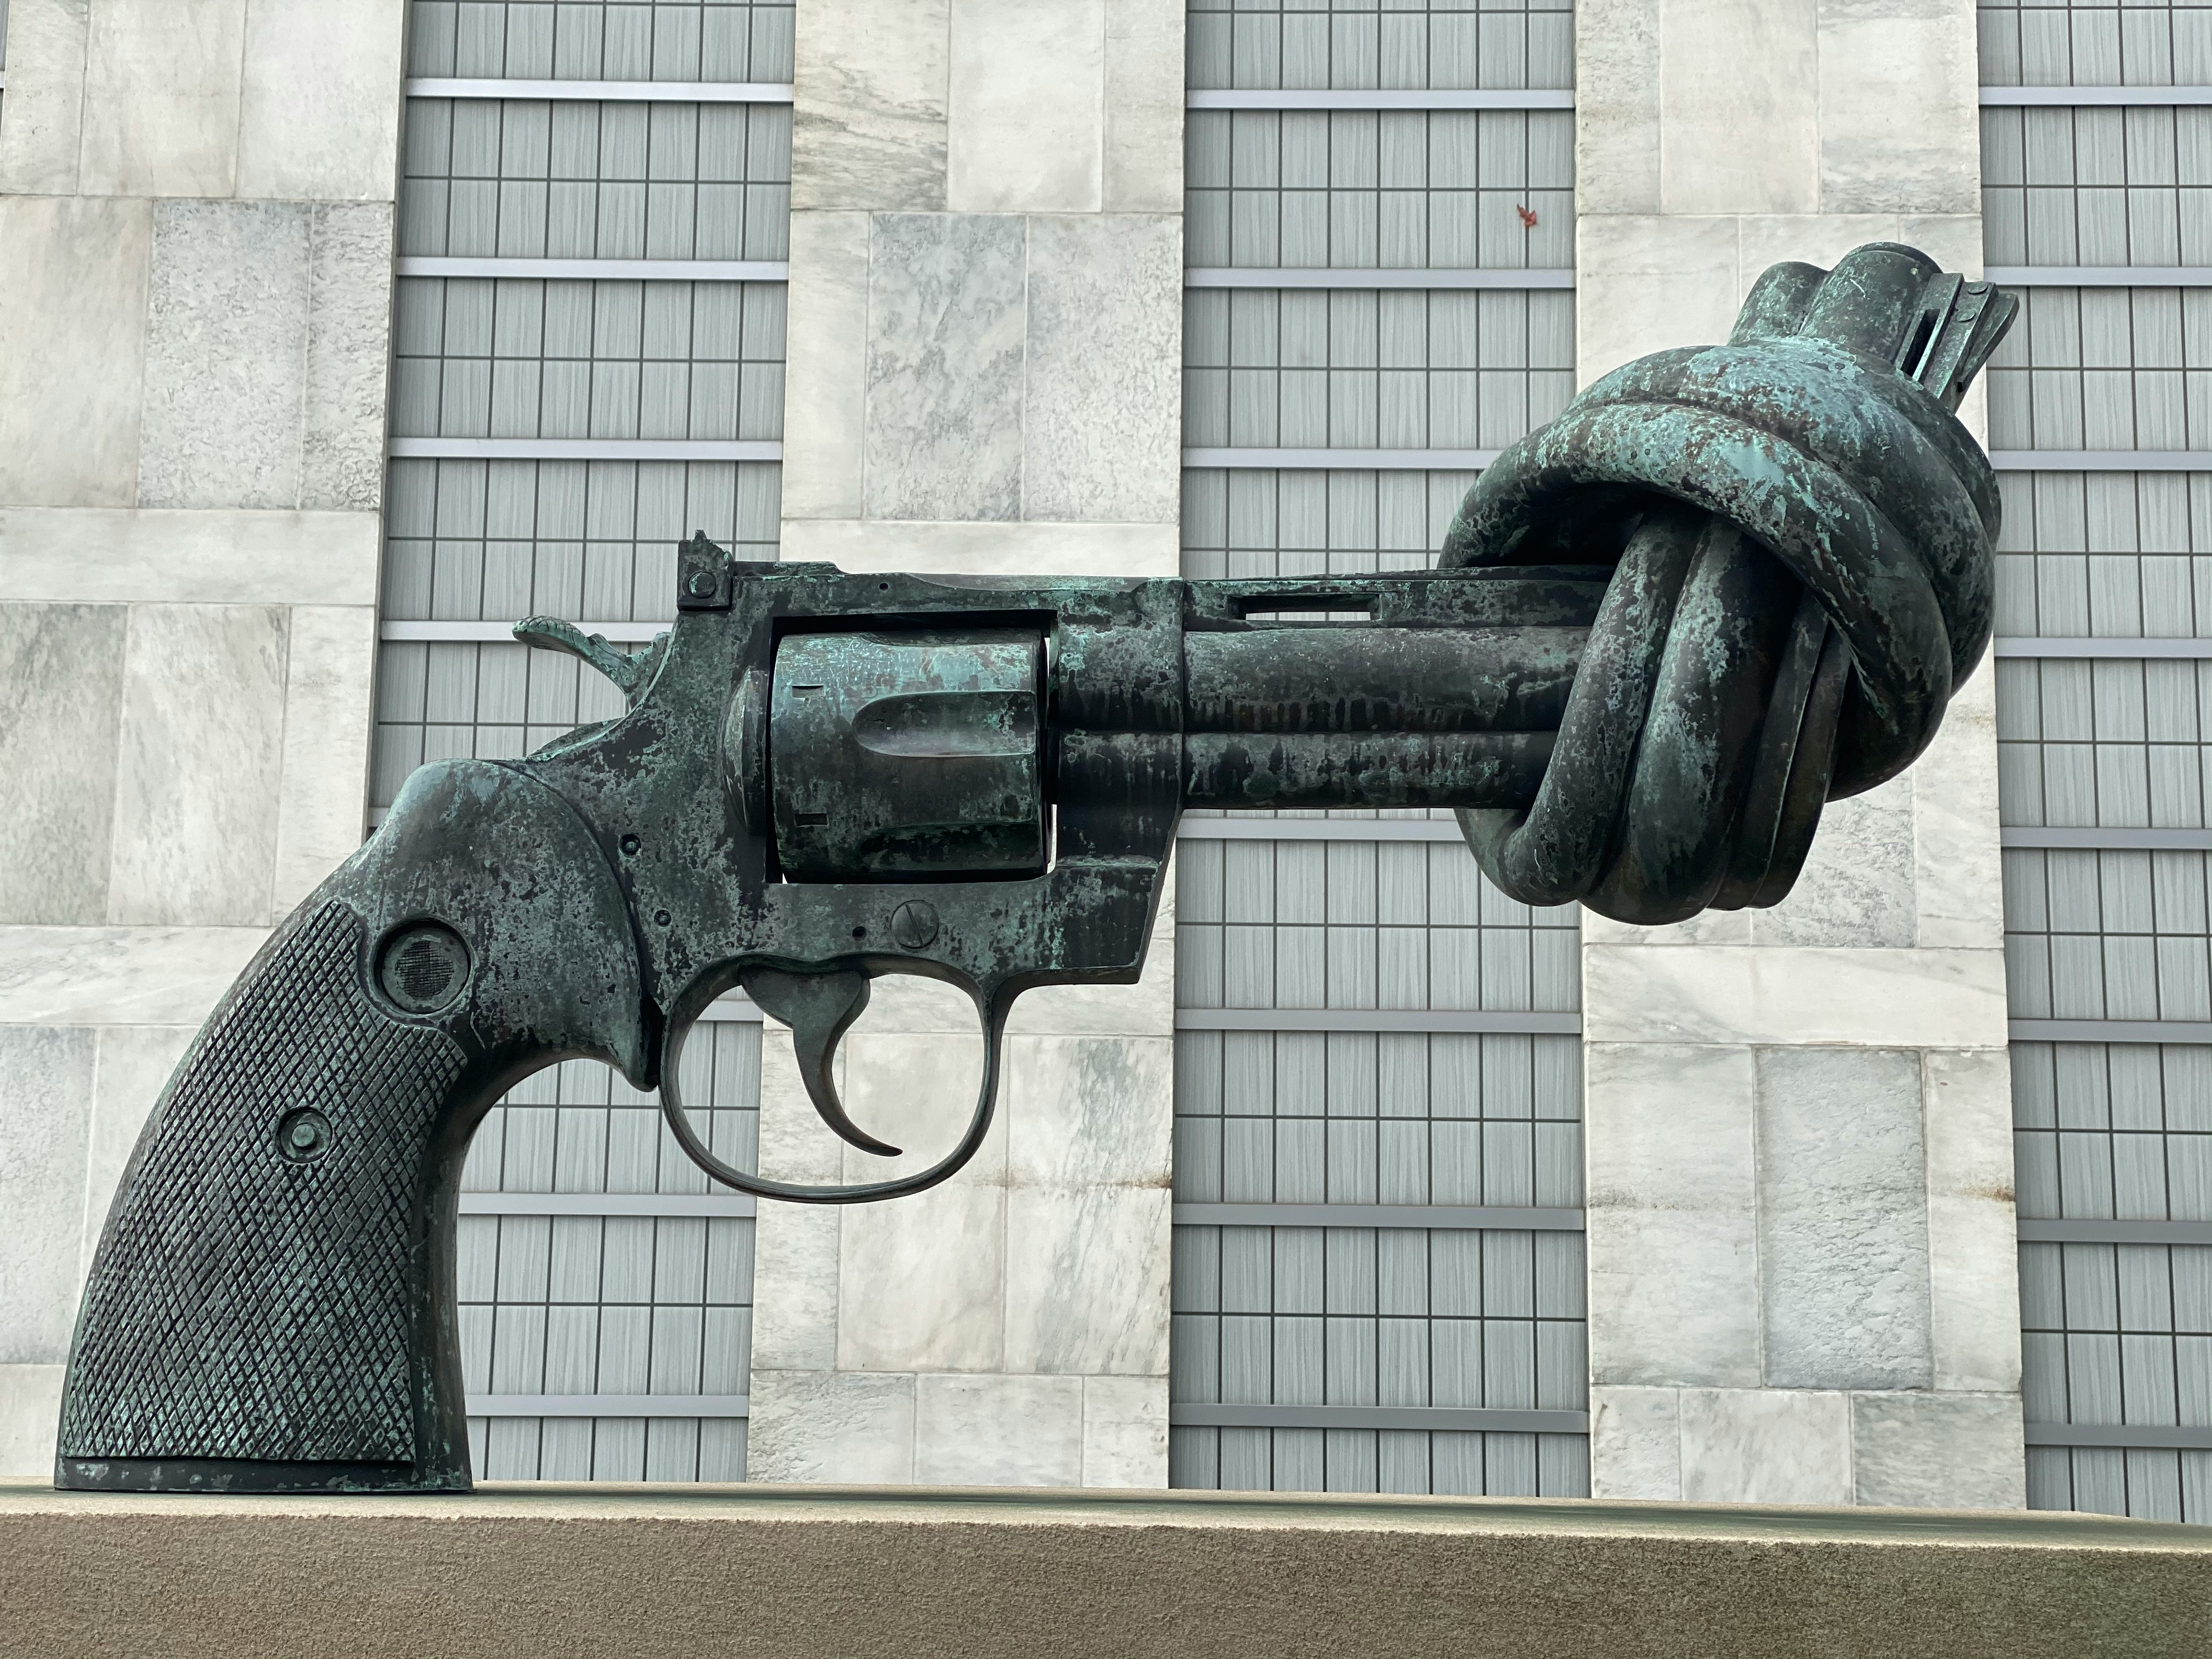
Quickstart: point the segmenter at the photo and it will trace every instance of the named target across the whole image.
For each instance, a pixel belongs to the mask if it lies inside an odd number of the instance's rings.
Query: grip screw
[[[639,852],[641,845],[640,838],[635,834],[628,834],[622,836],[619,843],[622,853],[626,856],[634,856]]]
[[[312,1109],[304,1109],[288,1114],[277,1125],[276,1145],[280,1155],[291,1163],[307,1164],[319,1161],[328,1152],[332,1134],[329,1122],[324,1114]]]
[[[928,946],[938,935],[939,926],[938,915],[933,907],[925,902],[917,900],[901,903],[894,912],[891,920],[891,930],[895,941],[903,949],[918,950]]]

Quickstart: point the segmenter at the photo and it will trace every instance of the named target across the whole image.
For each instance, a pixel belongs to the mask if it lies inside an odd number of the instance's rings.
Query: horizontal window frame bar
[[[1478,449],[1397,449],[1255,448],[1229,447],[1185,448],[1181,464],[1187,470],[1389,471],[1480,471],[1493,463],[1502,451]]]
[[[1184,273],[1185,289],[1486,290],[1572,290],[1576,285],[1574,269],[1452,268],[1449,269],[1264,267],[1188,267]]]
[[[1586,1231],[1584,1210],[1577,1208],[1499,1206],[1273,1203],[1177,1202],[1172,1206],[1172,1224],[1178,1225],[1297,1227],[1453,1231],[1513,1231],[1580,1232]]]
[[[409,77],[404,83],[404,96],[414,98],[470,100],[560,101],[792,104],[795,90],[791,83],[465,77]]]
[[[714,1419],[745,1419],[750,1413],[748,1395],[471,1395],[466,1398],[465,1414],[471,1417],[495,1417]]]
[[[1576,106],[1573,88],[1187,88],[1187,110],[1334,111],[1572,110]]]
[[[1990,450],[1986,453],[1994,470],[2000,471],[2074,471],[2094,472],[2142,471],[2212,471],[2212,451],[2160,450],[2065,451],[2031,450]]]
[[[1994,285],[2003,287],[2180,287],[2212,286],[2212,267],[2152,266],[1986,266],[1983,279]]]
[[[515,622],[495,620],[387,620],[380,623],[380,638],[387,642],[491,642],[520,643],[513,633]],[[647,643],[675,627],[672,621],[619,621],[616,622],[583,622],[574,624],[588,635],[596,635],[617,644]]]
[[[2024,1424],[2024,1443],[2030,1447],[2097,1448],[2140,1449],[2212,1450],[2212,1427],[2137,1425],[2084,1425],[2031,1422]]]
[[[396,275],[402,278],[539,280],[742,282],[787,282],[789,268],[787,261],[593,258],[447,256],[403,256],[396,263]]]
[[[2017,1223],[2020,1243],[2212,1246],[2212,1221],[2077,1218],[2020,1218]]]
[[[1979,88],[1979,102],[1983,107],[2027,107],[2117,106],[2190,106],[2212,104],[2212,86],[1984,86]]]
[[[1193,840],[1407,842],[1464,844],[1464,837],[1455,822],[1431,820],[1381,820],[1185,818],[1177,824],[1177,838]]]
[[[2002,826],[2000,838],[2002,847],[2031,849],[2073,850],[2212,851],[2212,829]]]
[[[2106,1019],[2015,1018],[2008,1022],[2010,1041],[2148,1044],[2212,1044],[2212,1022],[2150,1021]]]
[[[751,1195],[734,1193],[696,1194],[584,1193],[550,1193],[464,1192],[459,1196],[459,1214],[485,1216],[687,1218],[751,1218],[757,1216],[757,1201]]]
[[[1581,1036],[1582,1018],[1579,1012],[1560,1012],[1425,1010],[1177,1008],[1175,1018],[1176,1030],[1276,1032],[1397,1033],[1434,1035],[1474,1034]]]
[[[2212,659],[2212,638],[2178,637],[2014,637],[1996,638],[1992,647],[1995,657],[2048,659]]]
[[[1171,1427],[1322,1429],[1588,1434],[1589,1413],[1583,1411],[1480,1407],[1249,1404],[1238,1405],[1203,1402],[1170,1402],[1169,1420]]]
[[[540,460],[656,460],[781,462],[783,445],[776,441],[660,440],[413,437],[392,438],[386,448],[390,459],[447,459]]]

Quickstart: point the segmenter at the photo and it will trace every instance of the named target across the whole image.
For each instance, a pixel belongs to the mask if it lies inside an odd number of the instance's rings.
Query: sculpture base
[[[65,1491],[180,1494],[229,1494],[383,1493],[443,1492],[466,1493],[469,1484],[428,1485],[413,1463],[280,1462],[204,1458],[125,1459],[63,1458],[58,1461],[55,1486]]]
[[[159,1653],[169,1659],[671,1655],[888,1657],[1298,1656],[1549,1659],[1577,1655],[1944,1659],[1944,1656],[2200,1656],[2212,1618],[2212,1529],[2073,1516],[1693,1506],[1580,1501],[764,1486],[485,1486],[471,1497],[242,1498],[63,1492],[0,1482],[0,1650],[12,1659]]]

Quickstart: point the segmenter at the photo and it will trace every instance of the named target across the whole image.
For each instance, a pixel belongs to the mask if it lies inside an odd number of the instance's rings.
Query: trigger
[[[768,1014],[790,1026],[799,1073],[816,1110],[826,1125],[849,1144],[879,1156],[899,1156],[900,1149],[869,1135],[849,1118],[838,1098],[829,1071],[839,1039],[864,1011],[870,998],[868,975],[854,970],[806,974],[761,967],[742,970],[739,981],[750,1000]]]

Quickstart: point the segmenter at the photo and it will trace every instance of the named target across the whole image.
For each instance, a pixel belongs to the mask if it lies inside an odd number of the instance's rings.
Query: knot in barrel
[[[1578,394],[1556,420],[1507,449],[1468,494],[1443,544],[1444,568],[1609,566],[1613,568],[1537,798],[1526,811],[1462,809],[1460,820],[1482,869],[1510,896],[1536,905],[1577,901],[1620,921],[1649,925],[1780,900],[1802,868],[1823,805],[1894,777],[1931,742],[1950,696],[1981,658],[1990,634],[1999,499],[1990,463],[1952,412],[2017,309],[2010,296],[1947,274],[1917,250],[1878,243],[1854,251],[1831,272],[1797,264],[1774,266],[1755,285],[1726,344],[1659,352],[1610,374]]]

